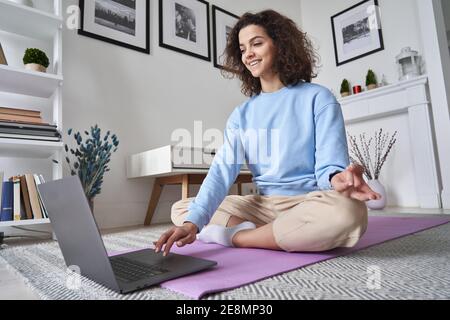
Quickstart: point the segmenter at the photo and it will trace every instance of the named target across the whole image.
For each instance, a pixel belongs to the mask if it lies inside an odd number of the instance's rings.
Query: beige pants
[[[227,196],[213,216],[209,223],[227,226],[229,219],[233,216],[252,222],[259,226],[274,222],[272,227],[275,240],[280,248],[289,252],[310,252],[324,251],[339,247],[352,247],[357,243],[366,230],[368,221],[367,208],[364,202],[345,197],[334,191],[316,191],[305,195],[293,196],[265,196],[255,195],[239,196],[235,195]],[[189,198],[175,203],[172,208],[171,218],[174,224],[178,226],[182,225],[188,213],[188,204],[195,198]]]

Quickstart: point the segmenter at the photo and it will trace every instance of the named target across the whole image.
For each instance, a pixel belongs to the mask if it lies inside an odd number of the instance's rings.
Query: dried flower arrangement
[[[367,141],[365,133],[359,134],[359,139],[360,145],[358,144],[356,136],[348,134],[350,143],[350,161],[361,165],[364,169],[364,175],[369,180],[378,179],[382,168],[388,155],[396,141],[397,130],[389,139],[390,133],[383,133],[383,129],[381,128],[375,132],[375,139],[371,138]],[[374,158],[372,158],[371,145],[374,140]]]
[[[76,157],[76,161],[72,165],[69,156],[69,147],[65,143],[66,161],[69,165],[71,171],[71,175],[78,175],[87,198],[92,206],[93,198],[100,193],[103,181],[104,173],[110,171],[109,164],[112,151],[116,153],[119,141],[114,133],[110,138],[111,134],[109,130],[104,137],[101,137],[101,129],[96,125],[90,128],[90,132],[85,131],[86,136],[88,137],[84,143],[80,132],[73,133],[73,136],[77,144],[76,150],[70,148],[70,153]],[[68,129],[68,136],[72,135],[72,129]]]

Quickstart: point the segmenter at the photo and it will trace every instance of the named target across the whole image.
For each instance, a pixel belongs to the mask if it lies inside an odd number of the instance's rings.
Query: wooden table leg
[[[237,183],[237,193],[238,195],[242,195],[242,184],[241,183]]]
[[[189,176],[188,174],[184,174],[182,178],[182,199],[184,200],[189,198]]]
[[[148,206],[147,212],[144,224],[146,226],[150,225],[153,215],[158,203],[162,190],[163,187],[161,183],[159,178],[156,178],[154,182],[153,188],[151,194],[150,200]]]
[[[190,184],[202,184],[207,174],[181,174],[170,176],[155,178],[153,188],[151,193],[145,220],[144,225],[150,225],[152,218],[157,206],[164,185],[179,185],[181,182],[182,188],[182,199],[189,199],[189,188]],[[241,195],[242,193],[242,183],[248,183],[253,181],[251,175],[239,175],[236,182],[238,189],[238,194]]]

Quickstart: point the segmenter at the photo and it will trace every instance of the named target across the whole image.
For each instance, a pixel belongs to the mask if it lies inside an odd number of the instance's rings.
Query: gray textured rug
[[[450,299],[450,224],[444,225],[360,251],[350,255],[336,258],[273,277],[236,289],[220,293],[208,295],[203,299],[216,300],[279,300],[324,299],[338,300],[343,299]],[[0,251],[0,259],[4,259],[12,270],[20,275],[28,285],[43,299],[120,299],[165,300],[192,299],[187,296],[158,287],[154,287],[128,295],[120,295],[83,277],[79,288],[71,289],[67,286],[67,277],[66,267],[57,243],[50,241],[32,245],[8,248]],[[103,236],[107,251],[119,251],[135,248],[145,248],[170,226],[163,225],[132,232],[126,232]]]

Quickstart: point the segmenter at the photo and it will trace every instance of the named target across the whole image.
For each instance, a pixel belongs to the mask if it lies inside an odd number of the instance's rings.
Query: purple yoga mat
[[[215,244],[206,244],[200,241],[181,248],[173,246],[171,252],[217,261],[218,265],[211,269],[165,282],[160,285],[163,287],[181,293],[192,298],[199,299],[206,294],[232,289],[270,277],[322,261],[354,252],[381,243],[440,225],[448,223],[450,218],[432,217],[390,217],[370,216],[368,228],[365,234],[354,248],[339,248],[320,253],[291,253],[261,249],[228,248]]]

